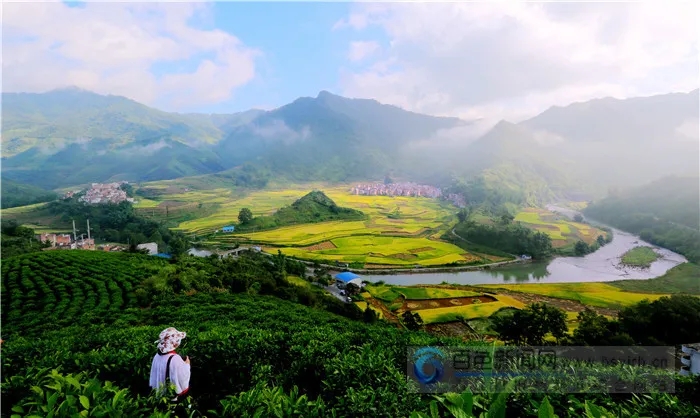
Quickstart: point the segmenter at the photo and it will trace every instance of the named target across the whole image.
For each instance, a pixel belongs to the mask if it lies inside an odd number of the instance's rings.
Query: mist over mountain
[[[232,114],[180,114],[163,112],[119,96],[104,96],[78,89],[64,89],[41,94],[3,93],[2,177],[49,189],[90,182],[115,180],[146,181],[216,173],[249,163],[292,181],[324,180],[329,181],[381,180],[387,173],[396,178],[447,185],[455,178],[468,179],[478,176],[493,188],[513,191],[529,202],[535,196],[549,201],[571,194],[586,198],[604,193],[608,187],[635,186],[666,175],[698,173],[698,91],[620,100],[609,98],[551,108],[532,119],[516,124],[504,120],[487,130],[477,121],[423,115],[367,99],[349,99],[323,91],[315,97],[303,97],[272,111],[254,110]]]

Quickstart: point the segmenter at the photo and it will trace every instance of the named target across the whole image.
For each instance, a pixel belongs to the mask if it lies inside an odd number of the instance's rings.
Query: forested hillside
[[[55,193],[35,186],[20,183],[5,179],[3,179],[1,185],[1,202],[0,206],[2,209],[28,205],[45,202],[56,199],[59,196]]]
[[[607,197],[588,206],[584,211],[587,216],[623,230],[639,234],[642,239],[680,253],[691,261],[700,262],[700,184],[699,177],[667,177],[638,188],[622,191],[614,191]]]
[[[339,220],[351,221],[356,220],[362,220],[368,218],[365,214],[358,210],[338,206],[334,201],[327,196],[321,191],[312,191],[294,202],[290,205],[282,207],[273,214],[268,216],[261,216],[241,219],[239,215],[238,231],[257,231],[290,225],[321,222]]]

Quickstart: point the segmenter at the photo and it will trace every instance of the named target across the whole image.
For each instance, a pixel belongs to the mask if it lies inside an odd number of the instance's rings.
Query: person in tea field
[[[186,332],[181,332],[171,326],[161,332],[157,342],[158,353],[153,357],[149,384],[151,388],[159,390],[166,387],[170,383],[174,384],[177,396],[173,401],[183,397],[189,392],[190,370],[190,360],[188,355],[183,361],[181,356],[174,351],[180,346],[182,341],[186,336]]]

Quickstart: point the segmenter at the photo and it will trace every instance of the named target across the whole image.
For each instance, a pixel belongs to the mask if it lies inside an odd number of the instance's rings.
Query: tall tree
[[[242,208],[239,213],[238,218],[239,222],[242,224],[246,224],[252,221],[253,217],[252,211],[248,208]]]

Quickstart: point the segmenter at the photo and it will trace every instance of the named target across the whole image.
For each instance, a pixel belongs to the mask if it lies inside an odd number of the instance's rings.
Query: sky
[[[72,85],[99,93],[121,95],[165,111],[227,113],[255,108],[272,109],[324,90],[347,97],[370,98],[417,112],[474,119],[505,119],[516,122],[558,105],[610,96],[620,98],[694,90],[699,84],[698,39],[700,35],[699,6],[692,2],[603,3],[540,3],[506,2],[455,3],[233,2],[200,3],[100,2],[73,3],[45,2],[2,3],[2,92],[42,92]]]

